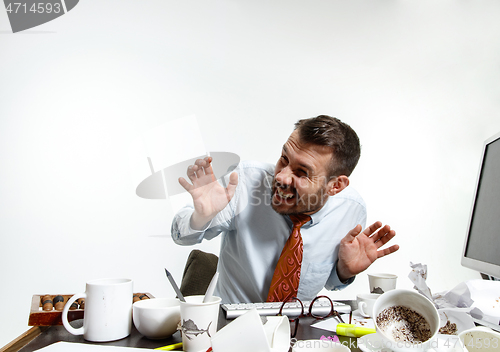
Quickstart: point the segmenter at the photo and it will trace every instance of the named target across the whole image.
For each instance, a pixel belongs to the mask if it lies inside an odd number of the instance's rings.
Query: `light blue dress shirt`
[[[271,188],[274,171],[274,165],[248,161],[240,163],[236,169],[238,173],[238,185],[231,201],[211,222],[206,229],[199,232],[190,228],[190,217],[194,210],[192,206],[186,206],[177,213],[173,219],[171,232],[173,240],[178,244],[189,245],[200,243],[204,238],[209,240],[221,234],[222,236],[218,267],[219,279],[215,294],[222,298],[222,303],[253,302],[265,302],[277,262],[292,229],[292,223],[289,217],[276,213],[271,206]],[[300,300],[312,300],[324,286],[328,290],[341,289],[351,283],[353,279],[344,284],[339,279],[336,272],[336,265],[340,240],[359,223],[365,228],[366,220],[366,207],[362,197],[349,185],[341,192],[331,197],[322,208],[311,216],[312,220],[305,224],[301,229],[303,244],[303,257],[298,295]]]

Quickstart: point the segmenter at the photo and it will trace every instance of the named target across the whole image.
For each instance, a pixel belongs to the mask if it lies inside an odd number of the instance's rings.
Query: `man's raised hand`
[[[234,195],[235,190],[238,183],[238,176],[236,172],[232,173],[229,178],[229,185],[225,188],[219,184],[213,172],[211,163],[213,157],[206,157],[203,159],[197,159],[194,164],[188,167],[187,176],[191,182],[191,184],[182,177],[179,178],[179,182],[183,188],[187,190],[192,196],[195,210],[191,218],[191,227],[194,229],[201,229],[219,212],[227,205]]]
[[[341,241],[339,251],[339,260],[337,264],[337,271],[339,278],[343,281],[360,273],[365,270],[377,259],[394,252],[400,248],[397,244],[387,248],[379,249],[383,246],[396,235],[395,231],[391,229],[389,225],[382,226],[381,222],[377,221],[362,232],[361,231],[361,225],[358,225],[347,234]]]

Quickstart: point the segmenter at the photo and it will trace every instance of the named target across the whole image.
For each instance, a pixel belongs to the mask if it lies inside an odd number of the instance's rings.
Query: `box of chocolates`
[[[41,326],[62,325],[62,311],[66,303],[74,294],[42,294],[40,295],[33,295],[31,305],[31,307],[28,324],[30,326]],[[84,315],[85,301],[81,298],[72,304],[68,312],[68,321],[82,319]],[[140,300],[154,298],[154,296],[149,293],[134,293],[133,298],[133,302]]]

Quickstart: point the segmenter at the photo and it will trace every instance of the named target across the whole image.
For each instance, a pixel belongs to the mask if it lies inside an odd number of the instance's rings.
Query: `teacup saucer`
[[[368,334],[358,338],[357,345],[358,343],[358,348],[362,350],[364,352],[391,352],[393,351],[389,348],[384,348],[383,345],[383,341],[381,337],[378,333],[374,333],[372,334]]]

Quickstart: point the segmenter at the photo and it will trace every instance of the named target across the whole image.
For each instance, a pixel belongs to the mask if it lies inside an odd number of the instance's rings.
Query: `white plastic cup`
[[[90,281],[86,283],[86,291],[83,293],[78,293],[71,297],[65,305],[62,314],[62,322],[67,331],[74,335],[83,335],[84,339],[93,342],[101,342],[118,340],[128,336],[131,332],[132,322],[133,286],[133,281],[129,279],[100,279]],[[82,328],[74,329],[69,323],[67,318],[69,309],[72,303],[80,298],[85,298],[84,320]]]
[[[221,299],[220,297],[212,296],[209,302],[203,304],[204,295],[198,295],[194,296],[189,296],[185,297],[186,302],[180,302],[181,322],[181,332],[184,352],[206,352],[211,346],[211,338],[217,331],[218,318]]]
[[[396,288],[397,279],[397,275],[385,273],[377,273],[373,274],[368,274],[369,282],[370,293],[381,294],[387,292]]]

